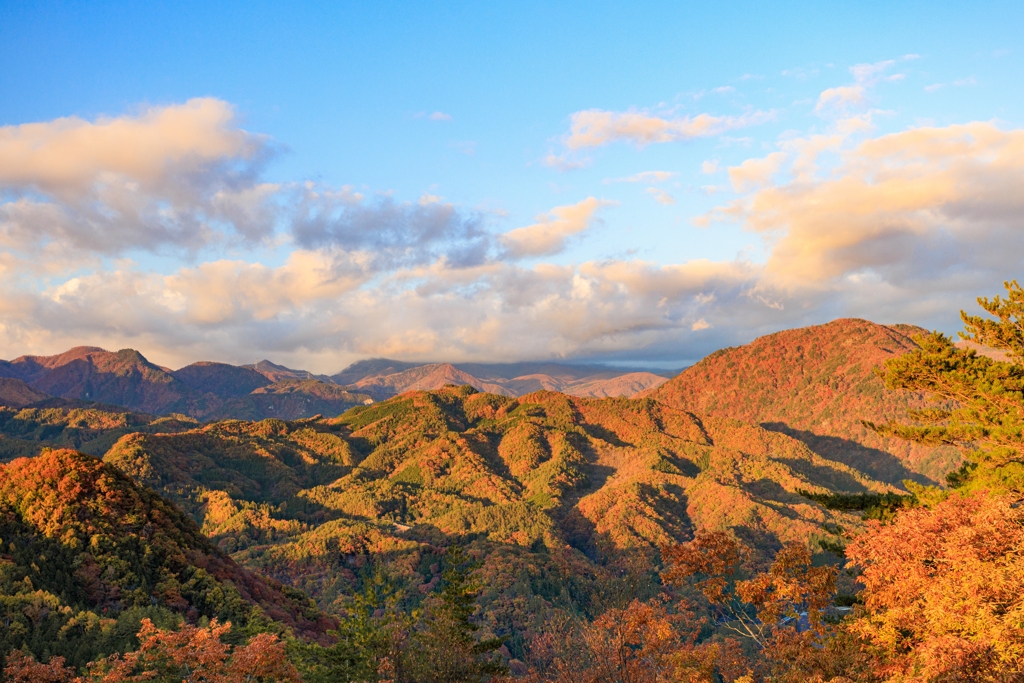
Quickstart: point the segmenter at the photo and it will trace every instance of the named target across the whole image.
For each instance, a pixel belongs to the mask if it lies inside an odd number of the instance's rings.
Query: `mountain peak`
[[[904,416],[908,407],[923,406],[924,396],[888,392],[874,372],[888,359],[908,352],[918,347],[908,333],[915,334],[921,329],[910,325],[887,326],[860,319],[846,318],[819,325],[782,331],[759,338],[746,345],[717,351],[646,395],[677,408],[759,424],[795,436],[826,457],[843,462],[884,481],[896,484],[907,478],[936,482],[959,463],[959,456],[950,449],[939,449],[882,438],[862,425],[862,420],[884,422]]]

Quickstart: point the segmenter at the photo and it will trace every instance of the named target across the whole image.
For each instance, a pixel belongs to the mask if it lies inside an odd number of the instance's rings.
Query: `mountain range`
[[[200,420],[277,418],[296,419],[321,414],[337,414],[353,406],[387,398],[406,391],[438,389],[447,384],[469,385],[481,390],[513,397],[541,389],[554,390],[581,396],[630,396],[663,383],[668,378],[651,373],[605,367],[544,363],[450,365],[446,363],[416,364],[380,359],[361,361],[332,377],[284,367],[265,360],[249,365],[237,366],[213,362],[198,362],[174,371],[154,364],[132,348],[111,352],[95,347],[77,347],[56,356],[23,356],[11,361],[0,361],[0,404],[20,408],[54,398],[100,402],[154,415],[183,414]]]

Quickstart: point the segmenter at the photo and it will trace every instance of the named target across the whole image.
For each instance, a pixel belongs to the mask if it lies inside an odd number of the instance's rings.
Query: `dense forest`
[[[511,397],[454,385],[354,406],[339,415],[200,422],[179,414],[158,416],[87,402],[0,407],[0,662],[9,681],[423,681],[848,683],[1020,680],[1024,662],[1024,510],[1024,291],[1013,281],[1004,297],[978,300],[988,316],[963,315],[968,346],[916,328],[847,321],[785,333],[720,352],[640,398],[587,398],[546,391]],[[226,370],[216,376],[227,385],[240,373]]]

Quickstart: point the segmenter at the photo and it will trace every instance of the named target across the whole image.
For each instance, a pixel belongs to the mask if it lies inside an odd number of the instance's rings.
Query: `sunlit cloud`
[[[194,249],[219,240],[260,241],[272,234],[278,213],[273,198],[278,186],[258,181],[261,168],[274,151],[269,139],[238,128],[232,107],[223,101],[208,98],[191,100],[181,105],[148,108],[136,114],[88,121],[76,117],[0,128],[0,191],[9,200],[0,206],[0,243],[10,249],[38,249],[48,243],[59,243],[69,248],[116,255],[128,249]]]
[[[551,152],[541,160],[544,165],[564,172],[584,168],[590,166],[592,162],[589,158],[574,158],[567,154],[557,155]]]
[[[615,183],[660,183],[672,179],[677,174],[667,171],[646,171],[629,176],[615,179],[611,179],[604,181],[606,184]]]
[[[611,202],[590,197],[576,204],[556,207],[537,217],[536,223],[504,233],[499,239],[508,257],[512,259],[552,255],[564,250],[569,239],[587,230],[592,224],[599,208],[611,204]]]
[[[666,118],[638,111],[618,112],[593,109],[574,113],[571,118],[570,131],[563,141],[569,150],[598,147],[618,141],[630,142],[640,147],[655,143],[677,142],[698,138],[715,136],[731,130],[757,125],[770,120],[774,117],[774,112],[754,111],[737,116],[715,116],[708,114],[670,118]]]
[[[842,280],[845,276],[870,271],[890,283],[928,282],[966,272],[1007,277],[1022,266],[1020,255],[1004,246],[1018,242],[1024,231],[1024,130],[1003,130],[990,123],[979,122],[938,128],[920,128],[866,139],[845,149],[840,165],[821,173],[781,179],[757,188],[748,196],[715,210],[714,218],[739,220],[747,229],[765,236],[773,245],[766,266],[766,280],[790,289]],[[780,169],[783,159],[775,155],[750,162]]]
[[[853,84],[829,88],[820,93],[814,111],[819,114],[835,112],[845,115],[852,109],[867,106],[867,92],[879,82],[886,81],[893,82],[903,80],[906,76],[900,73],[888,75],[885,74],[900,61],[917,59],[919,55],[909,54],[897,60],[893,59],[854,65],[849,70],[854,80]]]

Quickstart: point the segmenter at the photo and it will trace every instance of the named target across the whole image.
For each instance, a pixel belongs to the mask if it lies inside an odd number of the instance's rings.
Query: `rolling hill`
[[[891,488],[837,462],[827,460],[786,435],[724,418],[703,419],[648,399],[585,399],[546,391],[515,398],[451,386],[438,391],[415,391],[329,419],[215,423],[176,433],[125,434],[106,454],[103,460],[180,504],[215,543],[246,567],[308,592],[326,612],[340,612],[370,566],[383,563],[414,599],[436,585],[438,554],[452,542],[464,543],[483,560],[488,587],[482,600],[486,629],[497,635],[513,635],[551,610],[598,610],[609,595],[622,589],[622,571],[642,565],[637,591],[655,590],[651,566],[660,545],[690,538],[697,529],[731,528],[766,557],[788,540],[834,538],[839,529],[859,528],[860,515],[825,509],[799,492],[885,492]]]
[[[944,475],[959,464],[960,456],[953,448],[934,448],[880,437],[862,425],[861,420],[880,422],[905,418],[907,409],[925,404],[922,396],[887,391],[875,372],[887,359],[914,349],[913,335],[925,330],[907,325],[884,326],[857,319],[842,319],[823,325],[785,331],[760,338],[744,346],[719,350],[646,395],[676,408],[753,423],[797,438],[825,457],[847,464],[877,479],[894,484],[908,478],[926,482],[944,482]]]

